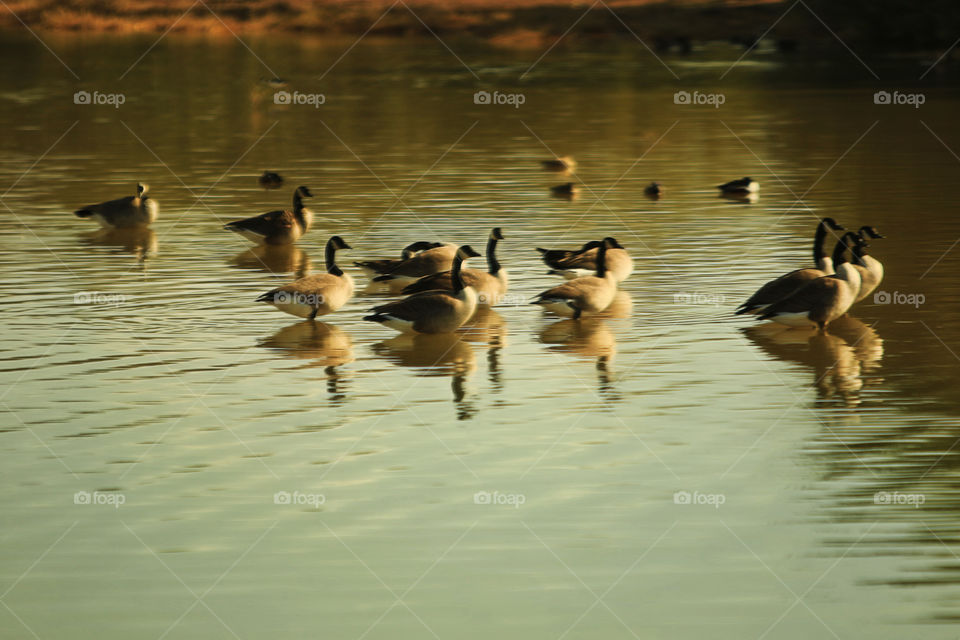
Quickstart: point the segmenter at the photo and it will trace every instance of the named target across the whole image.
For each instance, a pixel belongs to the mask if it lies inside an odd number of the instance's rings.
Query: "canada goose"
[[[653,182],[644,188],[644,194],[652,199],[657,199],[663,194],[663,189],[659,182]]]
[[[281,311],[296,316],[313,320],[316,316],[329,314],[341,308],[353,295],[354,284],[350,275],[343,272],[336,264],[336,250],[352,248],[338,236],[332,236],[327,242],[325,252],[327,272],[302,278],[281,287],[272,290],[258,297],[257,301],[271,304]]]
[[[852,252],[854,258],[852,262],[854,266],[860,273],[862,281],[860,291],[855,302],[859,302],[865,298],[874,291],[883,279],[884,271],[882,263],[868,254],[867,249],[866,237],[877,239],[885,238],[873,226],[862,226],[857,233],[861,241],[855,244]]]
[[[824,252],[823,245],[829,230],[845,230],[843,226],[839,225],[833,218],[825,217],[817,224],[813,245],[813,255],[816,268],[807,268],[795,270],[765,284],[759,289],[746,301],[739,306],[735,312],[736,315],[759,312],[767,306],[791,294],[801,287],[820,277],[835,273],[833,259]],[[842,244],[838,242],[837,246],[838,250]]]
[[[303,197],[313,197],[309,189],[305,186],[300,186],[295,190],[293,198],[293,211],[279,210],[269,212],[256,216],[228,223],[224,229],[238,233],[244,237],[259,244],[290,244],[295,242],[310,229],[313,219],[313,213],[303,205]]]
[[[401,300],[374,307],[372,315],[365,316],[363,320],[375,322],[404,333],[414,332],[431,334],[452,332],[466,322],[473,314],[477,305],[477,292],[471,287],[466,285],[461,276],[462,263],[469,258],[480,256],[468,245],[463,245],[456,250],[451,277],[453,286],[451,291],[430,291],[414,294]]]
[[[571,200],[576,199],[580,193],[580,188],[572,182],[568,182],[563,184],[551,187],[550,189],[551,193],[554,197]]]
[[[596,261],[596,275],[576,278],[540,293],[531,303],[541,306],[560,315],[572,315],[573,319],[579,319],[583,312],[597,313],[607,308],[613,300],[617,290],[617,282],[612,271],[608,270],[606,264],[607,251],[617,243],[613,238],[605,238],[598,250]]]
[[[378,274],[388,273],[399,266],[403,262],[408,260],[416,254],[423,251],[435,248],[444,247],[443,243],[423,241],[417,241],[403,248],[401,252],[401,257],[399,260],[393,259],[378,259],[363,261],[355,261],[354,265],[358,267],[368,275],[372,277]]]
[[[762,320],[769,319],[784,325],[802,327],[816,325],[823,333],[827,324],[843,315],[855,301],[860,289],[861,279],[860,273],[846,259],[846,251],[856,242],[857,234],[847,232],[841,239],[839,246],[833,257],[836,273],[818,278],[787,297],[766,307],[758,318]]]
[[[488,270],[484,271],[477,269],[461,269],[460,276],[464,283],[476,291],[479,304],[488,305],[496,305],[507,291],[507,275],[506,270],[502,268],[495,254],[498,241],[505,239],[499,227],[492,230],[487,241],[486,254]],[[402,294],[412,294],[434,290],[448,291],[453,289],[453,278],[451,270],[423,277],[402,289]]]
[[[556,172],[566,172],[571,173],[575,171],[577,164],[573,158],[569,156],[563,156],[555,159],[542,161],[541,164],[545,170]]]
[[[282,177],[278,173],[266,171],[258,178],[259,185],[266,189],[271,189],[278,188],[283,185],[284,181]]]
[[[541,257],[545,264],[555,269],[562,268],[561,263],[565,260],[589,250],[598,247],[602,244],[598,241],[589,241],[583,245],[580,249],[572,250],[550,250],[537,247],[536,250],[541,253]]]
[[[146,195],[150,186],[144,183],[137,183],[137,195],[122,198],[88,206],[75,211],[75,215],[81,218],[91,218],[98,222],[103,228],[125,228],[148,225],[154,222],[158,215],[158,202]]]
[[[450,244],[444,244],[438,247],[424,251],[411,257],[373,279],[374,282],[392,282],[405,285],[411,283],[421,277],[448,270],[452,268],[457,251],[457,246]]]
[[[556,261],[557,266],[549,272],[555,275],[560,275],[567,279],[572,279],[589,276],[596,272],[599,247],[592,248],[565,260]],[[625,249],[614,238],[607,238],[610,242],[606,254],[606,269],[612,272],[616,283],[624,281],[633,271],[633,261]]]
[[[749,177],[744,177],[744,178],[727,182],[716,187],[726,193],[756,193],[759,189],[759,185],[756,181]]]

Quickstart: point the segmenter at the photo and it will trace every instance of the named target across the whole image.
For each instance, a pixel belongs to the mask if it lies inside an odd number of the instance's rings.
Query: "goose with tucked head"
[[[816,228],[813,245],[813,255],[816,268],[805,268],[792,271],[774,280],[768,282],[759,289],[746,301],[739,306],[735,312],[736,315],[758,313],[771,304],[790,295],[800,288],[820,277],[831,275],[835,272],[833,259],[824,252],[823,246],[828,233],[832,230],[845,230],[833,218],[825,217],[818,224]],[[839,241],[837,247],[841,246]]]
[[[599,242],[598,245],[568,259],[557,261],[557,266],[548,273],[555,275],[560,275],[567,279],[572,279],[589,276],[596,272],[599,252]],[[606,269],[612,273],[617,283],[623,282],[633,271],[633,260],[622,245],[613,238],[608,238],[609,244],[605,254]]]
[[[352,297],[354,290],[354,283],[350,275],[343,272],[336,264],[336,251],[351,248],[340,236],[331,236],[325,247],[326,273],[308,276],[270,291],[258,297],[256,301],[271,304],[279,310],[292,315],[313,320],[319,315],[326,315],[339,309]]]
[[[231,222],[224,226],[224,229],[235,232],[252,241],[259,244],[272,244],[277,245],[294,243],[311,228],[313,220],[313,213],[303,203],[303,198],[314,197],[307,186],[300,186],[295,191],[293,197],[293,210],[280,210],[272,211],[256,216]]]
[[[497,227],[490,232],[486,247],[487,271],[476,269],[461,269],[460,276],[467,287],[471,287],[477,292],[478,304],[491,306],[498,303],[506,292],[508,286],[506,270],[502,267],[496,256],[497,242],[504,239],[501,229]],[[402,289],[402,294],[412,294],[435,290],[449,291],[453,289],[453,277],[452,270],[423,277]]]
[[[862,283],[856,302],[860,302],[876,289],[884,277],[884,268],[881,262],[869,255],[866,248],[870,245],[865,241],[868,237],[872,239],[880,239],[885,238],[874,227],[864,225],[858,231],[859,240],[855,245],[852,252],[853,256],[852,265],[860,272]]]
[[[74,212],[77,217],[93,219],[106,229],[131,228],[151,225],[158,216],[158,202],[147,195],[150,186],[144,183],[138,183],[136,195],[87,206]]]
[[[400,264],[417,254],[423,251],[436,248],[443,247],[443,243],[424,241],[418,241],[408,245],[401,250],[401,255],[400,259],[377,259],[362,261],[355,261],[354,265],[358,267],[371,277],[381,274],[390,272],[400,266]]]
[[[759,190],[759,183],[748,176],[737,180],[733,180],[717,186],[723,193],[743,194],[752,193],[757,193]]]
[[[791,295],[766,307],[758,318],[762,320],[769,319],[784,325],[795,327],[803,327],[816,326],[822,333],[830,322],[842,316],[855,302],[860,290],[861,280],[860,272],[846,259],[846,252],[853,247],[860,237],[856,234],[848,231],[841,239],[833,258],[836,269],[835,274],[817,278]]]
[[[599,313],[608,307],[614,299],[617,289],[617,281],[612,271],[607,269],[606,258],[610,249],[616,245],[616,241],[608,236],[599,246],[596,261],[596,275],[576,278],[540,293],[531,303],[545,308],[559,315],[571,316],[576,320],[584,313]]]
[[[463,245],[456,250],[451,273],[452,290],[448,291],[427,291],[413,294],[406,298],[372,308],[372,315],[364,316],[364,320],[378,323],[402,333],[425,333],[429,334],[446,333],[454,331],[470,319],[477,307],[477,292],[465,283],[461,275],[462,265],[465,260],[480,255],[468,245]]]
[[[573,257],[591,249],[597,248],[602,244],[598,241],[589,241],[583,245],[580,249],[570,250],[550,250],[538,247],[535,249],[541,254],[541,258],[545,264],[553,269],[557,269],[562,268],[562,261]]]
[[[457,251],[457,246],[452,244],[443,244],[438,247],[425,250],[403,261],[399,264],[373,278],[373,282],[387,282],[397,285],[409,285],[421,277],[445,271],[452,268]]]

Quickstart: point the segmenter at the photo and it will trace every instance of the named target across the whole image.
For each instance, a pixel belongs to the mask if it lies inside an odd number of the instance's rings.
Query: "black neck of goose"
[[[843,263],[847,262],[846,256],[846,252],[848,248],[846,236],[842,236],[838,241],[833,252],[832,259],[835,268],[839,267]]]
[[[606,260],[607,248],[606,241],[599,246],[596,262],[596,269],[597,267],[596,275],[601,278],[605,277],[607,270]]]
[[[488,268],[488,272],[493,275],[495,275],[500,271],[501,266],[496,257],[495,252],[498,241],[498,238],[491,236],[488,240],[486,250],[486,256]]]
[[[343,274],[342,270],[336,265],[336,247],[332,242],[328,241],[325,250],[325,256],[327,272],[336,276],[342,276]]]
[[[451,274],[452,282],[452,290],[455,295],[460,293],[464,288],[464,284],[461,273],[461,269],[463,260],[458,254],[454,260]]]
[[[821,221],[817,227],[813,247],[813,257],[815,265],[819,265],[821,259],[826,256],[823,247],[827,234],[827,226],[825,222]]]

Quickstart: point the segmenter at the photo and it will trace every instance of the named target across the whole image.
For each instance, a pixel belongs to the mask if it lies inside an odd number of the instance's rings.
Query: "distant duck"
[[[273,189],[281,187],[284,183],[284,179],[278,173],[266,171],[257,179],[260,186],[266,189]]]
[[[549,272],[554,275],[560,275],[567,279],[574,279],[592,275],[597,270],[601,242],[596,242],[588,249],[576,255],[563,259],[553,261],[553,269]],[[607,249],[605,254],[606,270],[612,272],[614,278],[617,283],[624,281],[633,272],[633,261],[623,246],[618,243],[615,238],[607,238]]]
[[[859,271],[845,259],[846,250],[852,248],[859,238],[857,234],[848,232],[841,238],[839,251],[834,251],[835,274],[821,277],[816,279],[785,298],[766,307],[758,317],[762,320],[772,320],[778,323],[794,327],[816,326],[822,333],[830,322],[842,316],[855,302],[861,286],[861,277]]]
[[[544,169],[548,171],[559,172],[568,172],[572,173],[576,170],[577,164],[575,160],[570,156],[563,156],[555,159],[542,161],[541,164]]]
[[[659,182],[653,182],[644,188],[644,194],[652,199],[658,199],[663,193],[663,189]]]
[[[609,249],[617,244],[612,238],[605,238],[598,249],[595,275],[577,278],[542,292],[531,302],[559,315],[572,316],[576,321],[584,313],[598,313],[606,309],[612,302],[617,291],[617,283],[613,273],[606,268],[606,256]]]
[[[443,247],[444,243],[424,241],[418,241],[408,245],[401,250],[401,259],[377,259],[362,261],[355,261],[354,265],[358,267],[365,272],[368,276],[373,277],[380,274],[387,273],[400,266],[400,264],[417,254],[423,251],[436,248]]]
[[[580,188],[572,182],[550,187],[551,194],[555,197],[571,200],[579,196]]]
[[[749,177],[745,177],[738,180],[733,180],[717,186],[722,192],[732,194],[738,194],[757,193],[759,190],[759,183]]]
[[[496,249],[498,241],[505,239],[499,227],[493,229],[488,238],[486,250],[486,255],[488,270],[470,269],[462,269],[460,275],[465,285],[471,287],[477,292],[478,304],[487,305],[494,305],[498,303],[506,292],[508,285],[506,270],[502,268],[496,257]],[[402,289],[402,294],[412,294],[435,290],[449,291],[453,289],[453,278],[452,271],[446,271],[441,273],[425,276]]]
[[[313,219],[313,213],[303,205],[303,198],[314,196],[306,186],[300,186],[295,190],[293,198],[293,211],[278,210],[252,217],[228,223],[223,229],[235,232],[252,241],[263,244],[291,244],[295,242],[310,229]]]
[[[373,308],[371,315],[365,316],[363,320],[379,323],[402,333],[426,333],[431,334],[452,332],[469,320],[477,306],[477,292],[465,283],[461,275],[462,263],[470,257],[476,257],[480,255],[467,244],[456,249],[451,274],[452,289],[448,291],[427,291],[413,294],[403,299]]]
[[[308,276],[270,291],[258,297],[256,301],[271,304],[279,310],[292,315],[313,320],[319,315],[326,315],[339,309],[353,296],[354,284],[350,275],[343,272],[336,264],[336,251],[351,248],[338,236],[331,236],[325,247],[326,273]]]
[[[818,224],[816,228],[813,245],[813,255],[815,268],[805,268],[792,271],[774,280],[768,282],[759,289],[746,301],[737,308],[735,314],[739,315],[747,313],[752,314],[760,312],[769,305],[793,293],[800,288],[818,278],[835,273],[834,259],[826,254],[823,248],[829,230],[845,230],[843,226],[839,225],[832,217],[825,217]],[[843,243],[838,241],[834,253],[843,251]]]
[[[852,265],[860,272],[862,282],[860,290],[855,302],[860,302],[876,289],[884,277],[884,268],[881,262],[868,255],[866,238],[879,239],[885,238],[873,226],[862,226],[858,232],[859,241],[854,245]]]
[[[151,225],[158,217],[158,202],[147,195],[149,187],[144,183],[138,183],[136,195],[87,206],[74,212],[80,218],[91,218],[107,229],[126,228]]]
[[[262,76],[260,79],[263,84],[272,88],[282,88],[287,86],[288,84],[287,80],[282,78],[276,77],[267,78]]]
[[[373,282],[386,282],[407,285],[424,276],[449,270],[453,266],[458,247],[451,244],[445,244],[438,247],[426,250],[411,257],[397,265],[391,267],[380,275],[373,278]]]

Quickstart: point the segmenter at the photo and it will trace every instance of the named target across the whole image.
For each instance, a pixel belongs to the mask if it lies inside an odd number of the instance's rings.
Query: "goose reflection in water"
[[[740,329],[744,334],[767,354],[779,360],[797,362],[811,367],[815,373],[814,382],[820,399],[826,400],[838,395],[846,406],[857,406],[860,402],[859,393],[864,384],[864,374],[879,367],[883,354],[883,342],[875,330],[856,318],[846,316],[830,324],[826,333],[820,332],[814,328],[790,328],[771,323]]]
[[[96,246],[121,248],[124,252],[135,255],[142,262],[148,257],[156,256],[158,249],[157,234],[148,226],[108,229],[102,229],[90,234],[84,234],[85,243]]]
[[[548,325],[541,330],[539,338],[542,343],[548,345],[548,349],[553,352],[567,354],[588,359],[596,359],[596,366],[599,395],[606,401],[615,402],[621,399],[613,383],[611,364],[616,353],[616,341],[613,333],[604,321],[596,317],[584,317],[579,320],[565,319]]]
[[[439,334],[401,334],[394,338],[372,345],[373,352],[395,364],[416,369],[416,374],[422,376],[451,376],[451,386],[458,420],[468,420],[474,417],[477,412],[473,402],[467,397],[466,379],[476,368],[476,358],[472,346],[457,333],[443,333]]]
[[[759,198],[758,192],[721,192],[718,197],[721,199],[727,200],[735,203],[748,204],[753,204],[757,202]]]
[[[284,327],[272,335],[258,342],[258,346],[268,349],[294,359],[309,360],[302,367],[323,367],[327,382],[327,389],[333,403],[340,404],[345,400],[343,377],[337,368],[354,360],[352,345],[349,335],[338,327],[318,321],[303,321]]]
[[[503,389],[501,374],[502,369],[500,361],[500,356],[503,348],[507,346],[507,327],[504,318],[489,306],[481,305],[477,309],[472,318],[461,327],[458,332],[465,342],[487,344],[488,378],[495,393],[500,393]]]
[[[267,245],[256,245],[236,255],[231,261],[231,265],[237,268],[252,270],[273,274],[293,274],[295,279],[297,279],[310,275],[312,265],[309,255],[302,249],[294,245]]]

